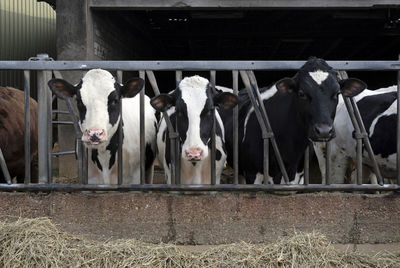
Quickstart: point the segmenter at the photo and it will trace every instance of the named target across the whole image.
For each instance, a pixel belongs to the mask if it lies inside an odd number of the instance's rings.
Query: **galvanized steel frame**
[[[30,70],[38,70],[39,86],[40,90],[38,103],[39,111],[39,122],[44,126],[39,131],[39,145],[41,163],[39,163],[39,180],[46,184],[29,184],[30,178],[30,169],[26,170],[25,184],[0,185],[0,190],[9,191],[78,191],[82,190],[109,191],[137,191],[144,190],[167,191],[257,191],[338,191],[360,190],[371,191],[380,190],[385,191],[400,190],[400,171],[397,177],[397,185],[383,185],[379,170],[376,169],[380,185],[361,185],[361,170],[358,170],[358,176],[357,185],[330,185],[330,162],[327,156],[326,166],[326,185],[309,184],[308,171],[309,157],[307,148],[304,162],[305,166],[305,178],[304,185],[239,185],[238,172],[238,146],[236,142],[234,146],[234,185],[215,185],[215,161],[212,167],[212,185],[180,185],[179,156],[179,137],[167,113],[163,113],[169,132],[169,137],[171,141],[171,154],[176,156],[171,158],[172,185],[153,185],[145,184],[144,169],[144,90],[140,92],[141,143],[140,156],[141,164],[140,181],[141,185],[122,185],[122,146],[118,150],[118,185],[87,185],[87,152],[80,139],[81,134],[77,121],[77,116],[73,117],[78,147],[78,159],[80,184],[74,185],[63,185],[51,184],[50,144],[51,108],[49,104],[49,91],[47,87],[47,81],[50,77],[49,70],[53,70],[57,78],[60,70],[86,70],[94,68],[100,68],[117,71],[118,82],[122,81],[122,71],[139,71],[140,76],[143,80],[147,76],[155,94],[160,94],[153,71],[175,71],[177,85],[182,78],[182,71],[206,71],[210,70],[211,84],[214,89],[216,71],[232,71],[232,81],[234,93],[238,93],[238,74],[240,73],[250,98],[258,115],[259,122],[263,130],[264,148],[269,148],[269,140],[272,141],[273,148],[277,154],[284,180],[289,181],[277,148],[264,106],[262,102],[253,70],[297,70],[303,65],[305,61],[51,61],[43,59],[36,61],[0,61],[0,69],[24,70],[25,86],[25,100],[29,99],[29,88]],[[398,97],[400,97],[400,58],[399,61],[328,61],[329,65],[338,70],[389,71],[398,71]],[[345,101],[357,133],[369,145],[368,138],[365,133],[359,113],[353,99]],[[27,164],[30,148],[30,142],[29,131],[26,131],[25,144],[26,155],[25,160]],[[237,107],[233,114],[235,120],[233,138],[238,141]],[[264,165],[264,169],[268,174],[268,149],[266,149]],[[29,115],[25,112],[25,129],[28,130],[30,122]],[[400,119],[398,119],[397,139],[400,140]],[[68,110],[73,114],[72,103],[67,99]],[[215,160],[215,139],[211,156]],[[25,111],[29,111],[29,102],[25,101]],[[400,166],[400,158],[398,154],[397,161],[398,171]],[[328,156],[330,151],[329,141],[326,146]],[[360,148],[357,153],[358,160],[361,156]],[[215,136],[215,122],[212,135]],[[118,141],[122,144],[122,134]],[[361,160],[357,168],[361,168]],[[400,106],[398,101],[398,114]],[[398,151],[400,146],[398,142]]]

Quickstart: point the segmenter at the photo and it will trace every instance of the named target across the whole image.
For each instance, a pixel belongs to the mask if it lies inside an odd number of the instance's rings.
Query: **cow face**
[[[83,135],[82,140],[88,148],[97,148],[101,146],[107,145],[107,143],[116,132],[120,118],[121,99],[127,97],[134,97],[143,87],[144,81],[139,78],[132,78],[123,86],[116,82],[113,76],[107,71],[99,69],[95,69],[87,72],[78,85],[74,86],[62,79],[53,79],[48,82],[50,89],[59,97],[64,99],[76,95],[77,105],[79,113],[79,124]]]
[[[366,88],[366,84],[360,80],[352,78],[339,81],[337,74],[324,60],[315,58],[310,58],[301,68],[293,78],[284,78],[276,83],[277,89],[282,92],[295,94],[299,119],[305,125],[308,136],[312,141],[328,141],[335,137],[335,132],[333,127],[333,123],[336,111],[336,107],[338,102],[338,94],[341,93],[347,97],[351,97],[355,96],[361,92]]]
[[[185,77],[171,94],[162,94],[151,99],[151,104],[157,111],[164,111],[173,106],[175,107],[175,114],[177,122],[177,128],[182,145],[182,149],[181,154],[182,158],[188,161],[200,161],[208,157],[208,148],[211,137],[213,118],[213,111],[215,104],[224,109],[228,109],[235,106],[238,102],[238,98],[230,92],[214,93],[210,86],[208,80],[199,76]]]

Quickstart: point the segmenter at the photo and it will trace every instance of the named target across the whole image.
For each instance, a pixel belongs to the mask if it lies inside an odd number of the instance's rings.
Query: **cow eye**
[[[306,100],[308,98],[306,94],[303,92],[305,91],[299,90],[298,93],[299,98]]]

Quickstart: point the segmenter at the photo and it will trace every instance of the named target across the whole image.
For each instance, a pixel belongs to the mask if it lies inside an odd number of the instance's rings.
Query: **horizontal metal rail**
[[[0,69],[19,70],[17,69],[32,70],[86,70],[96,68],[100,68],[110,70],[151,70],[155,71],[160,70],[167,70],[171,71],[180,70],[218,70],[298,70],[306,61],[0,61]],[[335,69],[350,70],[382,70],[389,71],[400,70],[400,61],[327,61],[328,64]]]
[[[255,185],[228,184],[212,185],[201,185],[147,184],[115,185],[94,185],[72,184],[31,184],[27,185],[21,184],[0,184],[0,191],[31,191],[54,192],[98,191],[179,191],[196,192],[207,191],[248,192],[264,192],[287,191],[298,191],[302,192],[323,191],[396,191],[400,190],[400,185],[392,184],[386,184],[382,186],[371,184],[356,185],[352,184],[336,184],[326,185],[320,184],[298,185],[267,185],[263,184]]]

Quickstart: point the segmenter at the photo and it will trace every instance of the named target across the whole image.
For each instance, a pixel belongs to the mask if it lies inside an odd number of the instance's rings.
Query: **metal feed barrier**
[[[43,55],[28,61],[0,61],[0,70],[24,70],[25,88],[25,111],[29,111],[30,79],[30,73],[34,70],[38,71],[38,115],[39,184],[30,184],[30,114],[25,112],[25,184],[0,184],[0,191],[144,191],[282,191],[377,191],[387,191],[400,190],[400,159],[397,153],[397,184],[384,184],[372,152],[368,137],[355,101],[351,98],[345,98],[345,103],[355,130],[355,137],[357,141],[357,182],[353,184],[330,184],[330,143],[325,144],[327,148],[326,173],[326,184],[309,184],[309,148],[305,151],[304,170],[304,185],[268,185],[266,177],[269,167],[268,151],[270,142],[274,151],[285,182],[288,183],[288,177],[273,134],[265,108],[262,102],[256,79],[253,71],[284,70],[297,70],[303,65],[305,61],[54,61]],[[122,75],[124,71],[139,71],[139,76],[144,79],[147,77],[156,96],[160,93],[153,71],[174,71],[177,85],[182,78],[182,71],[210,71],[210,84],[215,90],[216,71],[232,71],[232,86],[234,94],[238,94],[239,74],[243,82],[261,127],[264,144],[264,185],[244,185],[239,183],[238,164],[238,107],[234,108],[233,114],[234,130],[233,136],[234,144],[233,161],[234,165],[233,184],[216,185],[215,162],[215,119],[212,127],[211,164],[211,185],[180,185],[180,176],[179,137],[166,112],[163,113],[168,127],[171,147],[171,170],[172,184],[145,184],[144,170],[145,164],[144,131],[144,88],[140,94],[140,185],[122,185],[122,145],[118,149],[118,185],[87,185],[87,151],[81,141],[81,133],[70,98],[65,102],[72,117],[76,138],[79,184],[52,184],[51,167],[51,113],[51,94],[46,82],[54,75],[57,79],[62,77],[59,71],[78,70],[86,70],[97,68],[117,71],[117,81],[122,83]],[[397,98],[400,99],[400,60],[398,61],[328,61],[328,64],[337,70],[388,71],[398,71],[398,85]],[[379,185],[362,184],[362,147],[363,141],[373,164],[374,171],[377,176]],[[4,174],[7,174],[6,166],[0,150],[0,165]],[[398,117],[397,126],[397,140],[400,140],[400,117]],[[400,114],[400,102],[397,101],[397,113]],[[346,72],[340,72],[342,78],[346,78]],[[122,143],[122,130],[118,140]],[[400,141],[397,145],[397,151],[400,152]],[[123,126],[121,119],[119,128]]]

